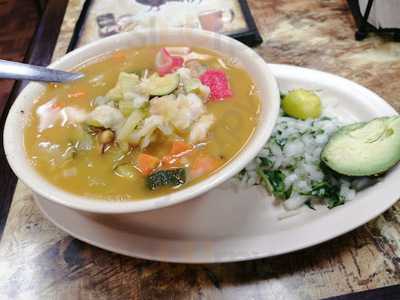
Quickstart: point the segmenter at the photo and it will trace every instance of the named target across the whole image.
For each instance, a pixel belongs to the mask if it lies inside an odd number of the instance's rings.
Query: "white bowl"
[[[256,52],[236,40],[217,34],[200,30],[182,29],[158,31],[152,30],[119,34],[111,37],[100,40],[78,49],[70,53],[53,63],[49,67],[65,70],[69,70],[95,57],[100,56],[118,49],[139,47],[149,45],[179,45],[193,47],[195,46],[217,51],[229,57],[237,58],[250,74],[258,89],[261,101],[261,110],[258,125],[253,136],[237,156],[227,165],[215,174],[197,184],[168,195],[149,199],[122,202],[93,199],[69,193],[51,184],[38,174],[30,163],[26,154],[23,143],[24,125],[32,108],[33,102],[45,89],[45,85],[40,83],[30,83],[21,93],[16,100],[9,113],[4,130],[4,145],[7,158],[12,169],[19,178],[36,193],[46,199],[77,210],[95,213],[126,213],[152,210],[176,204],[196,197],[217,186],[236,174],[257,155],[270,136],[279,113],[280,99],[277,83],[266,63]]]

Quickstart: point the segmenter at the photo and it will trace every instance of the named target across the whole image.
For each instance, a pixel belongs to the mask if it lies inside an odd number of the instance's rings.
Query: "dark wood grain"
[[[35,8],[35,2],[32,0],[12,0],[8,1],[4,0],[0,0],[0,58],[15,61],[23,61],[27,53],[37,25],[39,21],[39,17]],[[2,197],[0,200],[0,236],[5,223],[9,204],[9,200],[14,190],[14,185],[16,178],[3,158],[4,156],[3,149],[1,146],[0,151],[0,178],[2,183],[0,187],[0,194]],[[8,100],[13,89],[15,81],[11,80],[0,79],[0,128],[3,128],[5,119],[3,112],[8,111],[9,107]],[[2,133],[0,138],[2,146]]]
[[[360,299],[367,299],[368,295],[374,295],[373,299],[399,299],[393,288],[375,289],[400,283],[400,203],[366,225],[333,240],[311,248],[285,255],[248,262],[207,265],[174,264],[154,262],[110,253],[72,238],[57,228],[42,216],[33,202],[31,190],[19,183],[0,247],[0,299],[191,299],[252,299],[256,300],[273,299],[317,299],[369,290],[374,290],[370,293],[353,294]],[[267,61],[273,63],[285,63],[314,68],[338,74],[364,85],[380,95],[400,112],[400,62],[399,58],[400,45],[374,36],[359,43],[354,40],[355,25],[345,0],[248,0],[265,42],[256,50]],[[68,11],[56,49],[55,59],[65,53],[73,31],[73,25],[78,18],[83,3],[79,0],[70,0]]]
[[[22,62],[25,57],[35,31],[35,29],[39,21],[39,16],[35,8],[35,0],[0,0],[0,59]],[[11,80],[0,79],[0,115],[4,108],[15,81]]]
[[[50,63],[57,40],[59,32],[63,19],[68,0],[49,0],[45,9],[42,17],[37,27],[35,34],[25,58],[24,62],[31,64],[45,66]],[[9,209],[13,196],[17,179],[8,164],[6,158],[3,145],[3,133],[0,136],[0,183],[1,181],[0,190],[1,199],[0,204],[0,238],[6,222]],[[16,82],[7,101],[0,112],[0,128],[2,133],[5,123],[7,114],[12,104],[17,96],[27,83],[23,81]]]
[[[42,15],[45,10],[47,2],[47,0],[32,0],[30,1],[34,1],[36,5],[37,10],[40,16],[41,15]]]

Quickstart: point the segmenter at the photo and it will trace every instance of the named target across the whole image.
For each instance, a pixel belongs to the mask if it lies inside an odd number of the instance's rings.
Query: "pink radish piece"
[[[164,48],[162,48],[158,53],[156,56],[156,61],[155,63],[157,71],[160,76],[163,76],[169,73],[171,73],[182,67],[184,60],[182,57],[178,56],[171,56],[169,52]]]
[[[210,88],[211,92],[210,96],[212,101],[222,101],[226,98],[233,96],[233,92],[232,91],[227,77],[225,73],[221,70],[208,70],[199,77],[202,83]]]

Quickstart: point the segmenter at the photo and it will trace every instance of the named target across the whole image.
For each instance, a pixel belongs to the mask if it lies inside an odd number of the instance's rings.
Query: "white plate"
[[[399,197],[400,168],[397,167],[387,175],[383,181],[357,194],[356,199],[331,211],[321,206],[315,211],[303,208],[299,214],[279,221],[284,210],[260,187],[253,187],[246,190],[238,190],[228,182],[197,199],[162,209],[143,213],[120,215],[94,215],[82,213],[36,197],[37,203],[43,214],[64,231],[79,239],[101,248],[130,256],[162,261],[192,263],[210,263],[246,260],[283,254],[315,245],[343,234],[367,222],[382,213],[395,203]],[[396,114],[395,110],[377,95],[366,89],[350,81],[327,73],[285,65],[270,65],[282,91],[300,87],[318,90],[326,107],[345,121],[367,120],[379,116]]]

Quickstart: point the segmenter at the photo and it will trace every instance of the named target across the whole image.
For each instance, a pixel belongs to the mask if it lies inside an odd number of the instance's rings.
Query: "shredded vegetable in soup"
[[[251,79],[243,68],[219,54],[200,49],[191,49],[184,47],[147,47],[138,49],[120,50],[82,66],[79,71],[85,73],[85,78],[69,84],[52,84],[48,86],[42,96],[36,100],[25,129],[25,149],[34,167],[49,182],[69,192],[101,199],[116,200],[134,200],[164,195],[201,181],[225,166],[241,149],[253,134],[258,118],[260,102]]]

